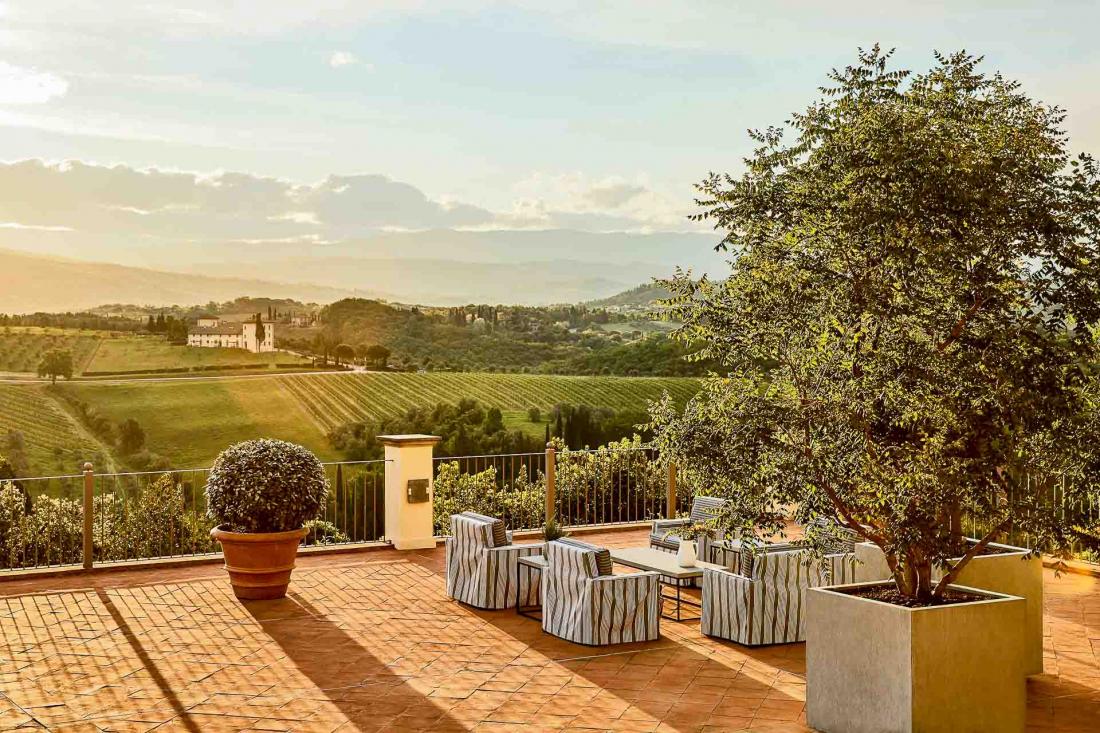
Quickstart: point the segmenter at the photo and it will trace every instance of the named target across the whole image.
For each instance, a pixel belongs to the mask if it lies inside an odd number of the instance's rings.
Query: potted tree
[[[212,538],[221,544],[234,593],[241,600],[277,599],[285,596],[299,544],[308,532],[307,522],[317,517],[327,497],[328,482],[321,464],[311,452],[301,446],[278,440],[262,439],[243,442],[229,447],[218,456],[209,474],[205,489],[209,516],[218,524],[211,532]]]
[[[852,533],[880,551],[887,580],[851,587],[811,589],[807,596],[807,718],[822,731],[939,730],[1023,730],[1026,604],[1018,597],[959,585],[999,539],[1025,531],[1037,549],[1066,552],[1075,522],[1068,509],[1089,492],[1097,466],[1097,324],[1100,316],[1100,170],[1091,157],[1067,155],[1062,111],[1030,100],[1014,82],[980,73],[980,60],[963,53],[937,57],[932,70],[916,75],[890,68],[889,55],[874,47],[845,70],[833,72],[823,95],[790,123],[799,138],[789,145],[776,127],[752,134],[758,145],[740,177],[712,175],[700,185],[702,214],[726,234],[720,246],[731,253],[729,277],[717,282],[680,273],[668,283],[667,316],[682,323],[677,335],[721,369],[681,411],[668,398],[651,409],[657,443],[692,483],[728,500],[717,525],[763,541],[797,521],[806,529],[801,543],[817,550],[834,545],[840,532]],[[963,527],[981,528],[969,542]]]

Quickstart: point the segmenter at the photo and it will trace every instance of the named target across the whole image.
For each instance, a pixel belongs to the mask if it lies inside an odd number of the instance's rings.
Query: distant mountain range
[[[394,302],[447,306],[471,303],[528,304],[573,303],[605,298],[609,306],[616,297],[632,300],[648,297],[640,292],[617,294],[653,277],[667,275],[665,264],[630,261],[609,262],[562,259],[519,261],[507,257],[479,262],[434,258],[368,258],[334,253],[328,255],[275,252],[237,259],[239,252],[223,253],[223,260],[191,263],[187,272],[95,262],[0,249],[0,312],[14,313],[81,310],[109,303],[130,303],[138,305],[190,305],[229,300],[242,296],[288,298],[306,302],[327,303],[347,297],[379,298]]]

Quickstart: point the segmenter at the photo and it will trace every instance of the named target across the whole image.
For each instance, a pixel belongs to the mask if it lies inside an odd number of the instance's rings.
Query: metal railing
[[[599,449],[571,450],[548,446],[545,452],[512,454],[441,457],[434,458],[434,530],[438,536],[449,534],[449,516],[463,511],[473,511],[503,519],[509,530],[529,530],[539,528],[552,518],[565,527],[624,524],[674,516],[685,510],[690,498],[678,483],[674,466],[662,461],[654,447],[611,445]]]
[[[220,550],[209,534],[215,523],[208,515],[204,489],[209,469],[113,473],[95,473],[89,463],[82,474],[16,479],[9,485],[0,485],[0,570],[82,565],[88,569],[99,563],[213,555]],[[383,541],[385,529],[385,460],[323,463],[331,487],[320,517],[307,523],[309,531],[303,545],[331,545]]]

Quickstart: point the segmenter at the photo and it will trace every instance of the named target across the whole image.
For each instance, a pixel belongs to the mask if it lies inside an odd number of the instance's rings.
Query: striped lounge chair
[[[701,632],[705,635],[729,640],[748,646],[805,641],[805,596],[806,588],[855,582],[856,558],[852,553],[829,555],[815,561],[807,551],[783,544],[760,548],[752,553],[742,553],[736,570],[721,570],[705,568],[703,574]]]
[[[631,642],[656,640],[659,636],[659,575],[650,571],[615,576],[610,573],[610,556],[606,549],[573,540],[549,542],[547,549],[548,566],[543,575],[542,596],[543,609],[542,627],[545,632],[576,643],[599,646]]]
[[[542,544],[513,545],[502,521],[470,512],[451,516],[451,534],[446,541],[445,562],[447,595],[457,601],[482,609],[503,609],[515,606],[517,597],[517,567],[519,557],[541,554]],[[538,574],[520,573],[518,577],[520,585],[518,596],[525,606],[537,603],[540,593]]]
[[[668,550],[671,554],[680,548],[680,536],[671,534],[676,529],[694,524],[703,524],[713,520],[727,503],[724,499],[717,499],[713,496],[697,496],[691,502],[691,514],[683,519],[655,519],[649,530],[649,546],[655,549]],[[723,562],[713,557],[714,538],[705,535],[697,538],[698,544],[697,548],[698,558],[707,562]]]

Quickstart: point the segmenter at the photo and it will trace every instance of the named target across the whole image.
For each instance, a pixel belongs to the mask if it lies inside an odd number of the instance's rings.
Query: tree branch
[[[1011,516],[995,527],[969,549],[952,568],[949,572],[941,578],[933,592],[934,597],[941,597],[948,587],[958,576],[962,569],[998,535],[1012,524]]]
[[[948,337],[937,346],[937,351],[942,352],[955,341],[960,337],[968,322],[977,312],[985,302],[980,293],[977,293],[971,307],[957,320]]]

